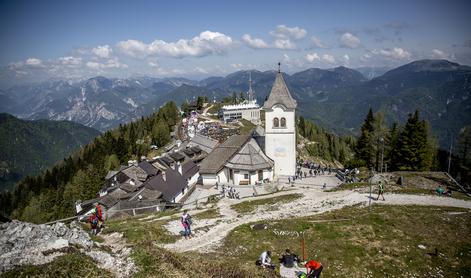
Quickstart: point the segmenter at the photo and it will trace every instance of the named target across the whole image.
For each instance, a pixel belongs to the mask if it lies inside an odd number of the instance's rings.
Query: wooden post
[[[305,243],[304,232],[303,230],[301,243],[302,255],[303,261],[306,261],[305,248]]]

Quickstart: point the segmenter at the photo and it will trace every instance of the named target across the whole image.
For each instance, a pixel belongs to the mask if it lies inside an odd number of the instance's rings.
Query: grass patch
[[[271,250],[275,261],[284,249],[289,248],[301,256],[301,236],[277,236],[273,230],[304,232],[307,258],[321,261],[324,266],[322,277],[471,277],[471,213],[462,209],[413,206],[390,206],[374,205],[369,214],[367,208],[354,206],[312,217],[268,222],[268,230],[252,230],[249,225],[242,225],[233,230],[216,253],[232,259],[234,264],[252,264],[264,250]],[[315,223],[314,220],[340,219],[351,219],[347,221]],[[418,247],[419,243],[427,247],[424,251]],[[466,212],[462,214],[450,214],[450,212]],[[435,256],[435,247],[439,254]]]
[[[292,201],[303,197],[303,195],[301,194],[290,194],[286,195],[278,196],[276,197],[263,199],[247,201],[236,204],[231,206],[231,208],[238,212],[239,214],[243,214],[252,212],[256,210],[259,206],[270,205],[272,205],[267,208],[267,210],[271,210],[276,209],[276,204],[291,202]]]
[[[176,241],[181,236],[172,235],[162,226],[170,220],[162,221],[155,221],[151,222],[143,221],[133,218],[128,218],[126,219],[122,219],[110,220],[105,223],[106,227],[103,231],[103,233],[107,234],[115,232],[123,233],[123,235],[126,239],[128,243],[137,244],[151,240],[152,241],[158,243],[171,243]]]
[[[20,266],[2,274],[1,277],[9,277],[13,278],[24,277],[115,277],[108,272],[108,271],[98,268],[91,258],[77,251],[72,252],[56,258],[53,262],[42,265],[30,265]]]
[[[240,122],[244,125],[239,128],[240,134],[245,135],[245,134],[249,134],[255,126],[253,123],[245,119],[240,119]]]
[[[355,189],[368,187],[369,189],[369,183],[361,182],[358,182],[354,183],[344,183],[337,187],[336,187],[326,190],[328,192],[332,192],[344,190],[353,190]],[[375,187],[375,185],[373,185],[373,190]]]
[[[200,213],[195,214],[194,217],[194,218],[199,220],[202,219],[212,219],[216,218],[221,217],[220,213],[218,208],[210,208],[212,209],[208,209]]]

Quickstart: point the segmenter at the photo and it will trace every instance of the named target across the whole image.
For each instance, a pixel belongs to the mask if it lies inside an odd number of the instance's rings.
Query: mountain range
[[[344,67],[329,69],[313,68],[284,76],[293,96],[298,102],[298,113],[306,118],[312,119],[318,124],[339,134],[357,134],[360,126],[370,106],[375,111],[383,111],[389,124],[395,121],[403,123],[415,109],[419,109],[423,117],[429,121],[434,132],[442,146],[448,145],[451,137],[456,136],[461,128],[471,124],[471,67],[457,64],[446,60],[420,60],[389,70],[385,68],[361,68],[357,70]],[[250,74],[257,99],[261,104],[269,93],[276,71],[236,71],[224,77],[211,77],[198,81],[181,78],[153,78],[147,77],[123,79],[114,79],[99,77],[77,82],[63,81],[50,81],[32,85],[15,86],[0,92],[0,112],[7,112],[26,119],[71,120],[104,131],[123,123],[151,113],[167,101],[173,100],[179,104],[186,100],[192,100],[201,94],[218,100],[235,92],[247,92]]]
[[[65,157],[88,143],[101,133],[96,130],[77,123],[66,121],[54,121],[46,120],[28,121],[19,119],[7,113],[0,113],[0,192],[13,186],[17,182],[26,176],[33,176],[48,168]]]

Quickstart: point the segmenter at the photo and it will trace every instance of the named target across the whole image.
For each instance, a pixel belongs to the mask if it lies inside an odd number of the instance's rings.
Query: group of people
[[[97,203],[94,208],[92,212],[89,216],[87,220],[90,224],[92,233],[93,235],[97,235],[101,230],[104,226],[104,221],[101,206]]]
[[[304,263],[304,267],[306,267],[306,272],[297,272],[297,276],[301,278],[319,278],[323,268],[322,264],[319,261],[311,260]],[[292,268],[297,264],[301,263],[297,255],[292,252],[287,248],[279,259],[280,264],[287,268]],[[257,265],[263,268],[274,270],[276,265],[272,263],[271,256],[271,251],[267,250],[267,251],[262,252],[259,258],[256,262]]]
[[[221,191],[220,193],[222,197],[226,197],[226,191],[227,193],[227,197],[233,199],[240,199],[240,197],[239,192],[238,192],[231,186],[227,186],[227,188],[226,189],[226,185],[223,184],[221,187]],[[216,184],[216,189],[218,189],[218,184]]]

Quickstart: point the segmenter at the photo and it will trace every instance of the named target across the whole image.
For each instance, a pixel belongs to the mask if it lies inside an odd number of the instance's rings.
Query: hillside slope
[[[33,176],[46,169],[87,143],[100,134],[97,130],[76,123],[65,121],[56,122],[47,120],[29,121],[22,120],[3,112],[0,117],[0,191],[11,188],[13,184],[17,182],[27,175]]]

